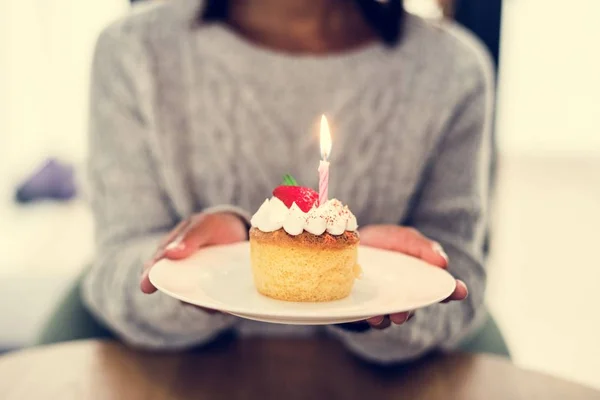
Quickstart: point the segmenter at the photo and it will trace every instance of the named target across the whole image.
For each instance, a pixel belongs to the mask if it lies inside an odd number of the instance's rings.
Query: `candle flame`
[[[330,156],[332,145],[332,141],[328,122],[324,114],[321,118],[320,131],[320,149],[323,160],[327,160]]]

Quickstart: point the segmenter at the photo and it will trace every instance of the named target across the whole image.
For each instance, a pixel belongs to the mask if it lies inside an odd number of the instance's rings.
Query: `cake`
[[[274,299],[298,302],[321,302],[337,300],[347,297],[351,291],[355,280],[360,274],[360,268],[357,263],[357,252],[359,241],[356,218],[346,206],[336,199],[329,200],[323,204],[318,204],[318,195],[313,189],[297,186],[287,181],[285,185],[277,187],[273,192],[273,197],[266,200],[251,219],[250,244],[252,271],[255,285],[259,293]]]

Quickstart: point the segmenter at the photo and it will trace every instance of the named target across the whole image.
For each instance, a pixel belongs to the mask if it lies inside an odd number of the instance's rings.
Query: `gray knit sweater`
[[[485,226],[490,147],[489,138],[493,93],[491,66],[483,47],[462,29],[450,23],[432,23],[409,16],[402,44],[390,50],[376,43],[356,51],[326,56],[301,56],[278,53],[249,43],[222,25],[190,27],[197,1],[171,1],[120,20],[106,29],[99,38],[93,63],[90,138],[90,181],[96,226],[97,253],[83,284],[83,298],[91,311],[126,342],[145,348],[180,349],[206,342],[228,328],[243,334],[312,334],[324,329],[361,357],[384,363],[410,359],[436,348],[449,350],[473,331],[485,315],[484,302],[485,274],[482,248]],[[221,315],[209,315],[160,293],[145,295],[138,289],[142,264],[151,256],[159,239],[187,215],[217,206],[234,205],[252,214],[288,172],[305,185],[316,187],[319,152],[316,126],[323,112],[333,121],[334,149],[331,160],[330,195],[348,203],[362,227],[371,224],[409,224],[443,245],[450,258],[449,272],[467,283],[471,293],[466,301],[428,307],[417,312],[412,322],[382,331],[349,332],[334,326],[324,328],[272,325]]]

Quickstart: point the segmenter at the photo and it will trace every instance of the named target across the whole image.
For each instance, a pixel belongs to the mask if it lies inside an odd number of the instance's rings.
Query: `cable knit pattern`
[[[305,185],[318,186],[318,124],[320,115],[326,112],[332,125],[334,146],[331,158],[330,195],[347,202],[361,224],[410,224],[443,245],[450,257],[450,272],[467,283],[471,291],[467,301],[421,309],[410,323],[381,332],[351,333],[332,326],[327,328],[357,354],[383,363],[407,360],[435,348],[451,348],[472,331],[485,313],[483,305],[485,282],[482,243],[485,225],[493,84],[489,60],[481,45],[462,29],[449,23],[435,24],[409,16],[403,41],[392,50],[376,43],[355,51],[327,56],[297,56],[275,52],[247,42],[223,25],[192,26],[191,21],[198,3],[191,0],[165,3],[112,24],[99,37],[93,64],[90,136],[90,183],[97,228],[97,255],[83,285],[83,297],[91,311],[127,342],[148,348],[183,348],[204,342],[225,329],[234,328],[245,334],[284,333],[311,334],[319,328],[277,326],[203,313],[159,293],[144,296],[138,289],[139,274],[160,236],[192,213],[228,204],[252,214],[288,172]]]

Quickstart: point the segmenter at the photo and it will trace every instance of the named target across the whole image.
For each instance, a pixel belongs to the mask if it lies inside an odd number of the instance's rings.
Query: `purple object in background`
[[[74,168],[68,164],[62,163],[55,159],[48,159],[44,165],[17,188],[15,199],[19,203],[27,203],[39,200],[47,199],[61,201],[66,201],[75,197],[77,192],[75,183]]]

